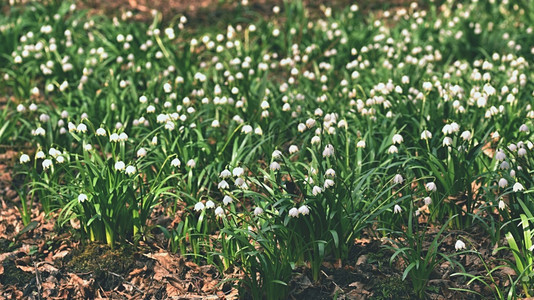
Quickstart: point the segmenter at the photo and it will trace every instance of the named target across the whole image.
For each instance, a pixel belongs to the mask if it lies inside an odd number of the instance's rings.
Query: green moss
[[[6,285],[15,285],[19,289],[24,288],[30,281],[35,276],[29,272],[25,272],[20,269],[16,267],[15,263],[11,260],[7,259],[2,263],[4,270],[3,274],[0,277],[0,283],[5,286]]]
[[[134,248],[127,245],[112,249],[108,245],[93,243],[74,250],[63,259],[66,268],[70,271],[77,273],[92,273],[97,283],[103,288],[107,290],[111,289],[118,285],[123,279],[116,275],[125,276],[135,267]]]
[[[369,298],[375,300],[398,299],[413,299],[414,296],[411,290],[411,286],[408,281],[403,281],[400,277],[396,276],[392,276],[379,281],[379,283],[373,287],[373,295]]]

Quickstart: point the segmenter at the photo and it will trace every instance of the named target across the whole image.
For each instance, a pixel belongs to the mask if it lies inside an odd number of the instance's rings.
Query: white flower
[[[516,182],[513,187],[513,191],[515,192],[522,191],[524,190],[524,186],[521,183],[517,182]]]
[[[212,200],[208,200],[206,203],[206,208],[209,209],[215,208],[215,204]]]
[[[431,139],[432,137],[432,133],[430,131],[426,130],[424,130],[421,134],[421,139],[427,140],[425,139]]]
[[[452,138],[445,136],[447,137],[444,137],[443,141],[443,145],[444,147],[448,146],[452,146],[451,145],[453,141]]]
[[[401,144],[403,142],[403,138],[400,134],[396,134],[394,135],[393,135],[392,139],[392,143],[395,144]]]
[[[205,207],[204,203],[200,202],[199,201],[196,205],[195,203],[194,210],[196,211],[200,211],[205,209]]]
[[[263,214],[264,211],[263,210],[261,207],[256,207],[254,210],[254,215],[257,216]]]
[[[308,206],[304,205],[298,208],[298,212],[303,215],[308,215],[310,213],[309,208]]]
[[[501,150],[499,149],[496,154],[495,157],[497,160],[501,161],[505,159],[506,158],[506,154]]]
[[[236,177],[242,176],[244,173],[244,169],[240,167],[237,167],[232,170],[232,173],[235,178]]]
[[[500,210],[504,210],[506,206],[505,202],[501,199],[500,201],[499,199],[498,206],[498,207]]]
[[[455,244],[455,248],[457,251],[462,250],[466,248],[466,246],[464,242],[460,240],[457,240]]]
[[[194,168],[196,165],[196,163],[194,159],[189,159],[191,160],[187,161],[186,166],[192,168]]]
[[[394,207],[394,212],[395,214],[403,212],[402,211],[402,209],[397,203]]]
[[[106,130],[103,128],[98,128],[96,131],[96,135],[99,136],[105,136],[106,134]]]
[[[29,155],[25,154],[22,154],[19,159],[20,163],[22,164],[26,163],[30,161],[30,159]]]
[[[522,132],[528,132],[529,130],[528,126],[525,124],[523,124],[519,127],[519,131]]]
[[[83,194],[79,194],[77,198],[78,202],[81,203],[87,200],[88,200],[88,199],[87,195],[82,193]]]
[[[299,213],[298,209],[294,207],[295,208],[291,208],[288,213],[290,217],[298,217]]]
[[[388,149],[387,153],[390,154],[398,153],[398,149],[395,145],[391,145]]]
[[[275,159],[277,159],[281,157],[282,153],[282,152],[278,150],[274,150],[272,154],[272,158]]]
[[[223,178],[224,179],[231,177],[231,175],[232,175],[230,171],[226,169],[225,169],[220,173],[219,177]]]
[[[110,142],[118,142],[119,140],[119,135],[116,133],[112,133],[110,136]]]
[[[525,148],[520,148],[517,153],[519,157],[521,157],[525,155],[526,155],[527,152]]]
[[[174,158],[171,162],[171,166],[176,167],[180,167],[181,163],[181,162],[178,158]]]
[[[403,175],[397,174],[396,174],[393,179],[393,182],[396,184],[402,184],[404,180],[402,176]]]
[[[298,146],[294,145],[291,145],[289,148],[289,152],[290,154],[294,154],[294,153],[298,152],[299,148],[298,150]]]
[[[321,141],[320,137],[318,136],[313,136],[311,140],[311,144],[319,144]]]
[[[120,133],[119,136],[118,141],[127,141],[128,139],[128,135],[124,132]]]
[[[312,189],[312,193],[315,197],[316,196],[321,193],[322,193],[322,189],[320,187],[316,186],[315,185]]]
[[[231,201],[233,201],[231,197],[227,195],[225,195],[223,199],[223,201],[224,205],[228,205],[229,204],[233,202]]]
[[[135,166],[130,165],[126,167],[125,172],[128,175],[133,175],[136,171],[136,170]]]
[[[56,162],[61,164],[62,163],[66,160],[65,159],[63,156],[57,156],[56,158]]]
[[[326,170],[325,175],[326,176],[335,177],[335,171],[331,168],[330,168]]]
[[[316,122],[314,119],[309,118],[309,119],[306,120],[306,126],[307,128],[311,128],[315,126]]]
[[[503,170],[505,170],[509,168],[509,163],[507,161],[503,161],[500,165],[499,168]]]
[[[359,148],[364,148],[366,147],[366,143],[365,140],[360,140],[359,142],[358,140],[356,147]]]
[[[306,125],[304,123],[300,123],[297,128],[299,132],[304,132],[306,129]]]
[[[423,82],[423,86],[422,84],[423,90],[427,91],[431,91],[433,86],[432,87],[432,83],[430,82]]]
[[[425,205],[430,205],[432,203],[432,199],[430,197],[426,197],[422,200],[424,201]]]
[[[215,128],[220,127],[220,122],[217,120],[213,120],[211,124],[212,127]]]
[[[137,153],[137,157],[142,157],[146,156],[147,152],[145,148],[142,148],[138,149]]]
[[[281,167],[279,163],[277,162],[272,162],[269,167],[271,167],[269,168],[273,171],[280,170],[280,166]]]
[[[114,168],[115,166],[115,170],[121,171],[125,169],[125,163],[121,161],[117,161],[119,162],[116,162]]]
[[[504,178],[501,178],[498,182],[499,187],[504,188],[508,185],[508,181]]]
[[[36,153],[36,157],[34,158],[39,159],[44,159],[45,157],[45,153],[43,151],[39,151]]]
[[[241,132],[246,133],[244,134],[248,134],[252,132],[253,130],[252,126],[248,125],[244,125],[241,130]]]
[[[224,209],[220,206],[218,206],[215,210],[215,215],[218,216],[224,216],[225,214]]]
[[[263,135],[263,129],[262,131],[261,127],[257,127],[256,129],[255,127],[254,133],[257,135]]]
[[[335,182],[331,179],[326,179],[324,182],[324,189],[326,189],[330,187],[334,186]]]
[[[43,160],[42,165],[43,169],[45,170],[49,169],[52,165],[53,164],[52,160],[48,159],[44,159],[46,160]]]
[[[221,189],[228,189],[229,187],[228,181],[227,183],[225,180],[223,180],[218,184],[218,188]]]
[[[323,151],[323,157],[329,157],[333,155],[334,155],[334,149],[333,145],[329,144],[328,144]]]
[[[84,133],[87,132],[87,126],[85,124],[81,123],[77,126],[76,131]]]
[[[437,190],[437,187],[435,183],[433,182],[428,182],[430,183],[426,183],[425,188],[427,192],[433,192]]]
[[[461,135],[461,137],[462,139],[468,141],[466,140],[470,140],[472,135],[470,131],[463,131]]]
[[[36,136],[39,135],[44,136],[46,132],[42,127],[37,128],[34,132],[35,137]]]

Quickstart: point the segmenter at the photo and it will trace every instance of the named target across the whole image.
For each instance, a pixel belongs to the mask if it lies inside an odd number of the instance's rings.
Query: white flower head
[[[261,207],[257,207],[253,210],[255,211],[253,212],[255,216],[257,216],[263,214],[264,211],[263,210]]]
[[[394,210],[393,210],[395,214],[401,213],[402,212],[402,208],[397,204],[394,206]]]
[[[196,211],[200,211],[205,209],[205,206],[203,202],[199,202],[195,204],[194,209]]]
[[[312,189],[312,193],[315,197],[316,196],[321,193],[322,193],[322,189],[318,186],[314,186]]]
[[[432,133],[430,131],[426,130],[424,130],[421,134],[421,139],[424,140],[431,139],[432,137]]]
[[[215,208],[215,204],[212,200],[208,200],[206,203],[206,208],[209,209]]]
[[[294,207],[290,209],[288,213],[290,217],[298,217],[299,213],[298,209],[295,207]]]
[[[126,167],[125,172],[127,175],[131,175],[135,174],[136,170],[135,166],[130,165]]]
[[[30,159],[29,155],[25,154],[22,154],[19,159],[20,163],[22,164],[26,163],[30,161]]]
[[[142,157],[146,156],[147,152],[145,148],[139,148],[137,152],[137,157]]]
[[[225,214],[225,213],[224,209],[220,206],[218,206],[215,210],[215,215],[218,216],[224,216]]]
[[[225,195],[223,199],[223,203],[224,205],[228,205],[228,204],[232,203],[233,199],[228,195]]]
[[[395,144],[400,144],[404,141],[402,136],[400,134],[396,134],[394,135],[393,135],[392,139],[392,143]]]
[[[329,144],[328,144],[323,151],[323,157],[329,157],[334,155],[334,149],[333,145]]]
[[[279,150],[274,150],[272,154],[272,158],[274,159],[278,159],[282,156],[282,152]]]
[[[324,189],[326,189],[330,187],[334,186],[335,182],[331,179],[326,179],[324,182]]]
[[[99,136],[105,136],[106,134],[106,130],[103,128],[98,128],[96,131],[96,135]]]
[[[398,149],[395,145],[391,145],[388,149],[387,153],[390,154],[398,153]]]
[[[435,183],[433,182],[428,182],[427,184],[426,182],[425,188],[427,192],[433,192],[437,190],[437,187]]]
[[[78,195],[77,199],[79,203],[86,202],[84,201],[88,200],[88,196],[85,194],[82,193]]]
[[[53,164],[52,160],[48,159],[44,159],[46,160],[43,160],[42,165],[43,169],[45,170],[49,169],[52,165]]]
[[[402,184],[404,180],[404,179],[401,174],[396,174],[393,179],[393,183],[398,184]]]
[[[186,166],[192,168],[194,168],[196,165],[196,163],[194,159],[191,159],[187,161]]]
[[[224,179],[228,178],[232,176],[232,174],[229,170],[225,169],[220,173],[219,177]]]
[[[513,192],[523,191],[524,190],[524,186],[521,183],[517,182],[513,185]]]
[[[272,171],[280,170],[281,167],[279,163],[275,161],[276,162],[272,162],[269,167]]]
[[[298,208],[298,212],[303,215],[308,215],[310,212],[309,207],[305,205],[302,205],[302,206]]]
[[[126,167],[124,162],[123,161],[119,161],[117,162],[116,162],[114,166],[115,168],[115,170],[121,171],[125,169],[125,167]]]
[[[229,187],[229,186],[228,182],[223,179],[223,180],[219,182],[218,187],[220,189],[228,189]]]
[[[181,162],[178,158],[174,158],[171,162],[171,166],[176,167],[180,167],[181,163]]]
[[[465,243],[461,240],[457,240],[455,244],[455,247],[456,251],[462,250],[466,248],[466,247]]]

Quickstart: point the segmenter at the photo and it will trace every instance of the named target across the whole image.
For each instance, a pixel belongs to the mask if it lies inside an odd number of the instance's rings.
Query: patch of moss
[[[403,281],[400,277],[396,276],[391,276],[379,281],[373,288],[373,295],[369,298],[375,300],[398,299],[414,299],[414,295],[411,290],[411,286],[408,281]]]
[[[119,276],[126,277],[135,266],[136,261],[134,256],[135,252],[133,247],[126,245],[112,250],[109,246],[103,244],[91,243],[74,250],[64,258],[65,267],[69,270],[76,273],[92,273],[96,281],[96,283],[106,290],[110,290],[120,284],[123,279]]]
[[[23,288],[30,282],[34,275],[28,272],[25,272],[18,268],[16,266],[13,260],[8,259],[2,263],[4,270],[3,274],[0,277],[0,283],[3,285],[15,285],[19,289]]]

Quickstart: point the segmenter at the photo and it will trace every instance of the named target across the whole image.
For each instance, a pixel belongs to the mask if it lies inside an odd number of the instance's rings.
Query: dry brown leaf
[[[65,250],[61,251],[60,251],[56,253],[52,256],[52,260],[53,258],[54,260],[63,258],[71,251]]]

